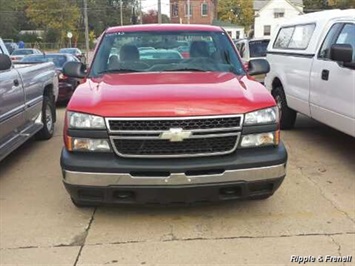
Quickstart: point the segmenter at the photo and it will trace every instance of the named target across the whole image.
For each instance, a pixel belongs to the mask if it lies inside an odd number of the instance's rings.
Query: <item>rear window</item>
[[[307,49],[315,28],[315,24],[308,24],[304,25],[300,25],[288,27],[284,27],[280,29],[275,41],[273,45],[273,48],[284,49],[298,49],[303,50]]]
[[[267,47],[269,43],[269,40],[260,40],[256,41],[250,41],[249,43],[250,57],[266,57]]]
[[[11,53],[14,55],[27,55],[32,54],[35,52],[32,50],[16,50]]]
[[[16,50],[11,54],[14,55],[29,55],[34,53],[34,51],[32,50]]]

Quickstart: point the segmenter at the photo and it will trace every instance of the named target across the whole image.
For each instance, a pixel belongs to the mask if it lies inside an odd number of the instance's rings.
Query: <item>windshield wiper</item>
[[[121,68],[119,69],[110,69],[99,72],[98,71],[99,76],[100,74],[113,73],[123,73],[138,72],[144,72],[140,70],[132,69]]]

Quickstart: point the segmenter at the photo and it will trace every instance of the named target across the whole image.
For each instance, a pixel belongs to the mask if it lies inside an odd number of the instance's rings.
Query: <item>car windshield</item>
[[[74,54],[78,51],[75,49],[62,49],[58,52],[63,53],[65,53]]]
[[[29,55],[34,53],[34,51],[29,49],[21,49],[17,50],[14,50],[12,54],[13,55]]]
[[[266,57],[267,47],[269,43],[269,40],[257,40],[253,41],[250,41],[249,43],[250,57]]]
[[[237,75],[245,74],[241,63],[238,58],[232,43],[224,32],[210,31],[144,31],[140,32],[120,32],[106,33],[100,45],[93,61],[89,76],[97,76],[106,73],[151,72],[167,72],[172,71],[231,72]]]
[[[27,56],[22,59],[21,62],[35,63],[38,62],[53,62],[57,69],[58,68],[62,68],[63,66],[67,61],[67,59],[65,55],[53,55],[48,54],[44,55],[39,55]]]

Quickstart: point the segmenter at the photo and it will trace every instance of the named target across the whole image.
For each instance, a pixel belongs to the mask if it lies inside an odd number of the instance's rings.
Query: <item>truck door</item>
[[[24,109],[24,93],[23,89],[22,84],[17,71],[13,67],[11,69],[0,71],[0,159],[4,148],[5,149],[19,136],[19,132],[21,128],[25,123]]]
[[[340,63],[330,60],[330,49],[333,44],[351,44],[353,51],[353,61],[355,61],[355,26],[354,22],[343,22],[332,25],[327,34],[323,42],[313,63],[310,82],[311,87],[310,94],[310,102],[311,116],[316,119],[328,125],[355,137],[355,70],[344,66]]]

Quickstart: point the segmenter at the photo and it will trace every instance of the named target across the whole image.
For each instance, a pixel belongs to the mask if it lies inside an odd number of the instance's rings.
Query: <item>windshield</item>
[[[230,41],[224,32],[190,31],[146,31],[142,32],[123,32],[107,33],[104,37],[99,47],[94,59],[89,76],[97,76],[106,73],[151,72],[186,71],[199,71],[206,72],[210,71],[219,72],[231,72],[239,75],[244,74],[244,70]]]
[[[24,57],[21,61],[22,62],[29,62],[33,63],[38,62],[53,62],[56,68],[62,68],[63,66],[67,61],[67,60],[66,56],[58,55],[50,55],[46,54],[48,55],[29,56]]]
[[[249,43],[250,57],[266,57],[267,47],[269,43],[270,40],[260,40],[256,41],[250,41]]]
[[[26,49],[22,50],[22,49],[20,50],[14,50],[12,54],[13,55],[29,55],[34,53],[34,51],[32,50],[24,50]]]
[[[62,49],[58,52],[63,53],[65,53],[74,54],[78,51],[75,49]]]

